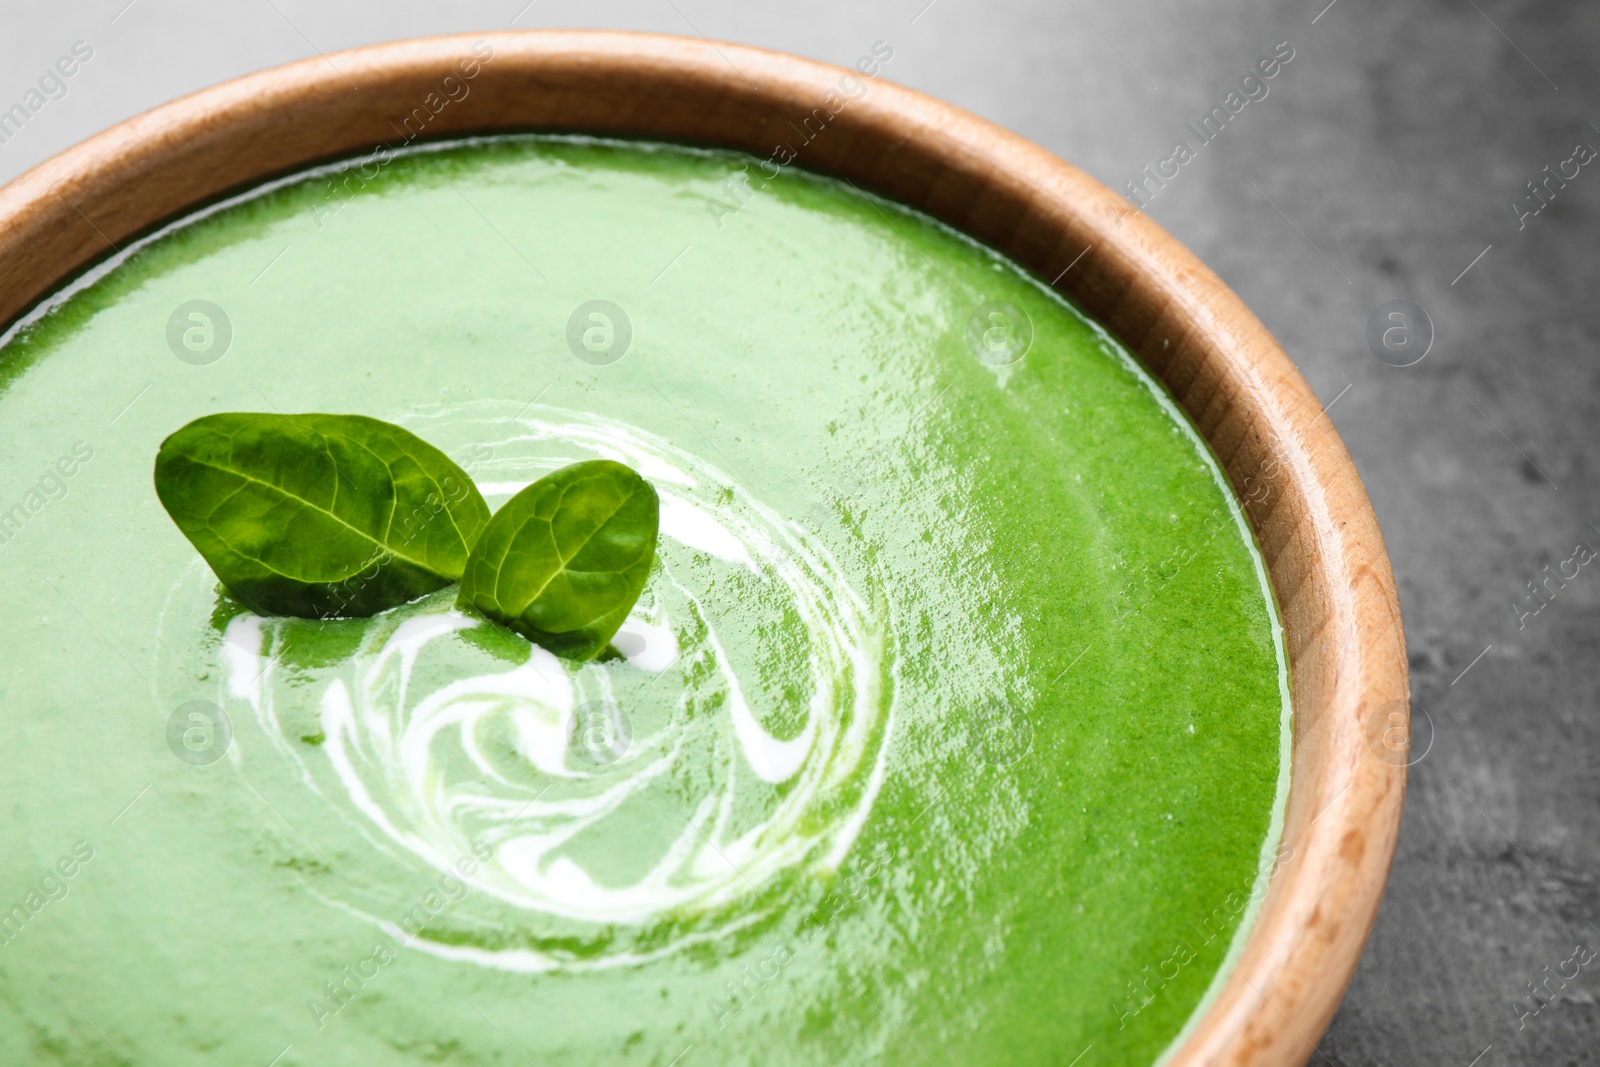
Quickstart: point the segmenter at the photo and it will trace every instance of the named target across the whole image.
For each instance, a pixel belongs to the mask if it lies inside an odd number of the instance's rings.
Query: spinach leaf
[[[628,466],[607,460],[582,462],[558,470],[522,490],[496,512],[473,549],[464,572],[458,605],[477,610],[566,659],[589,660],[603,650],[622,624],[641,593],[653,562],[659,524],[659,497],[652,486]]]
[[[323,618],[373,615],[458,580],[473,545],[489,520],[489,510],[469,476],[445,454],[400,427],[361,415],[220,413],[194,420],[163,441],[154,466],[155,488],[163,506],[235,598],[257,613]]]

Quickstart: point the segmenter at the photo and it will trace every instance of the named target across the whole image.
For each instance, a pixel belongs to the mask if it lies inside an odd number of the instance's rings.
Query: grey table
[[[0,146],[0,182],[120,119],[203,86],[269,65],[375,41],[469,29],[597,26],[709,35],[847,64],[880,38],[896,49],[886,76],[961,105],[1033,139],[1120,190],[1185,142],[1195,154],[1149,201],[1149,213],[1217,270],[1277,335],[1322,398],[1367,481],[1398,575],[1410,649],[1418,734],[1402,833],[1385,903],[1353,986],[1313,1062],[1352,1065],[1600,1063],[1600,958],[1538,1001],[1527,986],[1572,968],[1577,945],[1600,946],[1600,737],[1595,696],[1600,670],[1600,566],[1578,565],[1578,545],[1600,547],[1595,431],[1600,422],[1600,166],[1579,160],[1600,145],[1600,6],[1582,3],[1447,0],[1396,6],[1368,0],[1020,3],[1004,8],[974,0],[839,1],[766,10],[719,0],[384,2],[109,0],[45,6],[6,0],[0,11],[0,110],[20,101],[76,42],[91,53]],[[1431,349],[1415,365],[1368,346],[1368,319],[1390,300],[1411,300],[1432,320]],[[1202,147],[1192,128],[1284,41],[1294,58]],[[1528,590],[1564,568],[1578,575]]]

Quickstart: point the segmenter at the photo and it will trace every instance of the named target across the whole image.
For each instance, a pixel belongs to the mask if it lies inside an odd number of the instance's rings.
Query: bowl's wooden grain
[[[1242,955],[1214,1002],[1171,1059],[1172,1064],[1300,1064],[1307,1060],[1343,994],[1373,922],[1395,845],[1404,791],[1404,767],[1375,756],[1366,740],[1378,709],[1406,711],[1407,665],[1393,576],[1368,499],[1341,441],[1291,361],[1241,301],[1193,255],[1104,186],[1031,143],[957,109],[878,79],[835,114],[843,69],[731,44],[633,34],[532,32],[438,38],[365,48],[261,72],[187,97],[127,121],[53,158],[0,189],[0,324],[12,320],[72,276],[137,234],[221,194],[310,163],[400,141],[406,118],[427,137],[506,129],[583,130],[718,144],[769,156],[823,106],[827,122],[794,162],[849,179],[941,218],[1011,256],[1073,297],[1121,338],[1166,384],[1210,443],[1238,490],[1266,498],[1248,508],[1282,612],[1291,663],[1295,726],[1284,854]],[[428,102],[480,40],[490,48],[462,98],[434,113]]]

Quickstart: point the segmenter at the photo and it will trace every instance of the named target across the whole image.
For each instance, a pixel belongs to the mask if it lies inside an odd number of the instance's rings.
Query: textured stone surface
[[[242,72],[373,41],[474,28],[596,26],[709,35],[848,64],[882,38],[897,50],[884,75],[947,99],[1020,132],[1117,187],[1195,136],[1185,125],[1220,104],[1254,62],[1287,40],[1295,57],[1150,203],[1151,214],[1219,271],[1276,334],[1326,402],[1370,489],[1398,574],[1411,651],[1415,703],[1436,728],[1432,746],[1414,769],[1391,886],[1358,975],[1314,1062],[1347,1065],[1581,1064],[1600,1059],[1600,958],[1581,970],[1536,1016],[1525,985],[1559,969],[1581,941],[1600,948],[1600,725],[1595,721],[1600,664],[1600,566],[1586,566],[1535,616],[1524,584],[1560,567],[1581,541],[1600,549],[1594,450],[1600,418],[1600,166],[1586,166],[1522,229],[1511,205],[1527,183],[1600,138],[1600,9],[1587,3],[1427,2],[1388,6],[1367,0],[1118,4],[1104,0],[996,5],[957,0],[755,6],[680,0],[326,4],[289,0],[218,6],[194,0],[105,0],[87,5],[8,5],[0,14],[0,110],[18,101],[78,39],[95,54],[0,150],[0,181],[129,114]],[[1379,362],[1365,341],[1369,315],[1389,299],[1410,299],[1428,311],[1437,337],[1423,362],[1401,369]]]

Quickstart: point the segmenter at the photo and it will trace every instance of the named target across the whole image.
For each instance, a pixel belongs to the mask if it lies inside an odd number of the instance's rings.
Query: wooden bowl
[[[1396,842],[1405,785],[1405,754],[1374,742],[1406,728],[1407,663],[1394,579],[1367,495],[1342,443],[1294,365],[1251,312],[1208,268],[1125,200],[1047,151],[963,111],[882,80],[771,52],[699,40],[605,32],[529,32],[443,37],[364,48],[264,71],[192,95],[131,119],[49,160],[0,190],[0,323],[9,322],[79,271],[155,225],[264,178],[417,134],[430,138],[501,129],[576,130],[721,145],[766,157],[803,127],[818,131],[793,162],[854,181],[944,220],[1012,257],[1096,316],[1163,381],[1205,437],[1243,499],[1267,565],[1285,627],[1294,712],[1291,784],[1279,861],[1242,955],[1169,1064],[1303,1064],[1310,1056],[1347,986],[1373,922]],[[477,42],[479,62],[467,99],[434,109]],[[863,94],[839,107],[841,78],[852,74],[868,88]]]

